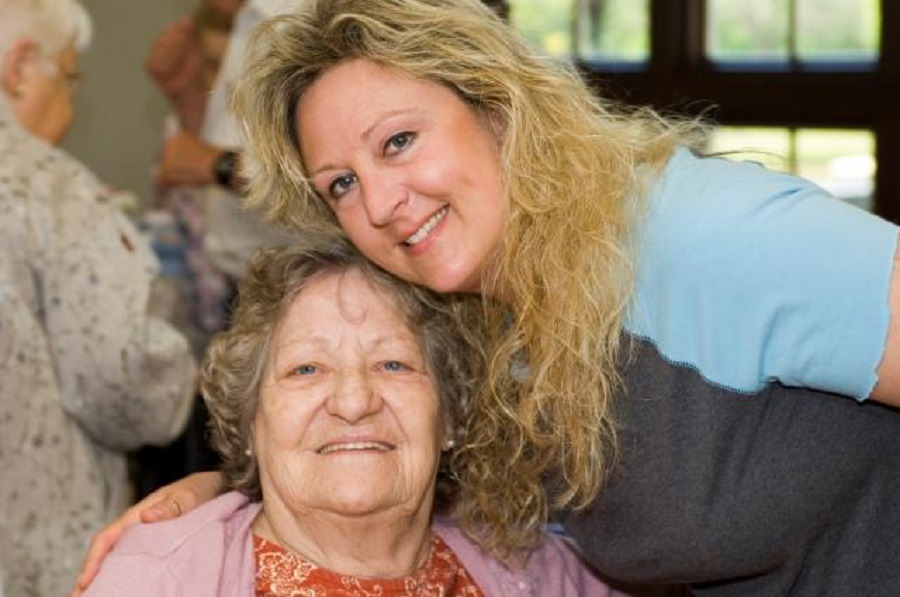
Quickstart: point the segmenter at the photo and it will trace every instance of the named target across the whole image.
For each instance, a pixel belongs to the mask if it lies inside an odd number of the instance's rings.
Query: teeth
[[[406,239],[405,244],[410,245],[414,245],[422,241],[446,215],[449,210],[449,206],[445,206],[433,216],[417,231],[412,235]]]
[[[387,444],[379,442],[353,442],[355,443],[330,444],[319,449],[317,453],[324,455],[338,451],[353,451],[370,450],[387,451],[391,449],[391,446]]]

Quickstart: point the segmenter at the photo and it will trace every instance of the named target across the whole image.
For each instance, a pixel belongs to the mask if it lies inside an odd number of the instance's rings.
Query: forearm
[[[179,185],[200,186],[216,184],[237,193],[244,187],[244,180],[241,174],[241,154],[239,150],[213,145],[188,132],[181,132],[168,139],[162,151],[157,173],[157,182],[163,186],[174,186]]]
[[[199,135],[202,128],[206,109],[206,95],[201,89],[195,91],[187,92],[177,97],[171,97],[170,99],[173,109],[177,116],[182,130],[194,134]]]
[[[890,312],[890,319],[886,339],[884,354],[877,370],[878,381],[870,397],[873,400],[894,406],[900,407],[900,252],[895,254],[888,301]]]

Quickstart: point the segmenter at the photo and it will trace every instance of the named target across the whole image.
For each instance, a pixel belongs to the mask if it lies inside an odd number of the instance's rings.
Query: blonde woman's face
[[[295,515],[331,515],[356,518],[382,513],[395,513],[405,516],[429,516],[444,433],[438,395],[417,338],[391,299],[383,292],[376,290],[357,269],[341,274],[327,274],[310,281],[289,306],[273,336],[272,351],[261,386],[253,435],[267,511],[288,511]]]
[[[451,90],[436,83],[410,78],[361,58],[341,64],[324,73],[304,94],[297,105],[298,130],[304,162],[318,194],[328,202],[349,238],[368,257],[395,275],[441,292],[479,292],[482,274],[495,252],[504,230],[506,214],[505,194],[500,165],[499,142],[487,123]]]

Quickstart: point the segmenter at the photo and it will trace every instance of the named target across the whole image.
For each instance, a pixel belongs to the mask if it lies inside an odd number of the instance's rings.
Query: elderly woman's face
[[[296,110],[302,157],[318,193],[327,200],[348,236],[365,255],[389,271],[405,279],[441,291],[479,291],[482,274],[503,234],[506,210],[498,140],[486,122],[448,88],[432,82],[412,79],[362,59],[345,62],[325,72],[301,97]]]
[[[254,422],[254,449],[257,457],[264,500],[273,508],[276,501],[295,514],[327,513],[355,517],[391,511],[406,515],[430,511],[444,431],[436,389],[428,372],[417,338],[385,293],[374,289],[356,269],[342,274],[327,274],[310,281],[288,308],[274,334]]]
[[[60,143],[68,131],[74,119],[75,91],[79,76],[78,53],[73,49],[66,49],[55,55],[45,55],[35,48],[23,58],[20,67],[20,78],[13,91],[12,107],[23,127],[34,135],[55,145]]]

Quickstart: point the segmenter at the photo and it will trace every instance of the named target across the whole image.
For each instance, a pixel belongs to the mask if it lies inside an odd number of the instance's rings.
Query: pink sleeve
[[[533,593],[537,595],[557,595],[561,597],[628,597],[628,594],[612,589],[593,572],[561,538],[548,534],[542,543],[529,559],[526,570],[533,587]]]
[[[97,576],[84,593],[84,597],[120,597],[124,595],[131,597],[181,597],[182,593],[178,583],[165,564],[157,559],[144,556],[119,555],[111,554],[106,558]]]
[[[543,541],[530,556],[525,567],[512,569],[505,566],[485,552],[467,538],[458,527],[448,520],[438,518],[432,527],[451,548],[485,594],[491,597],[612,597],[629,597],[627,593],[614,590],[594,574],[560,538],[545,534]]]

